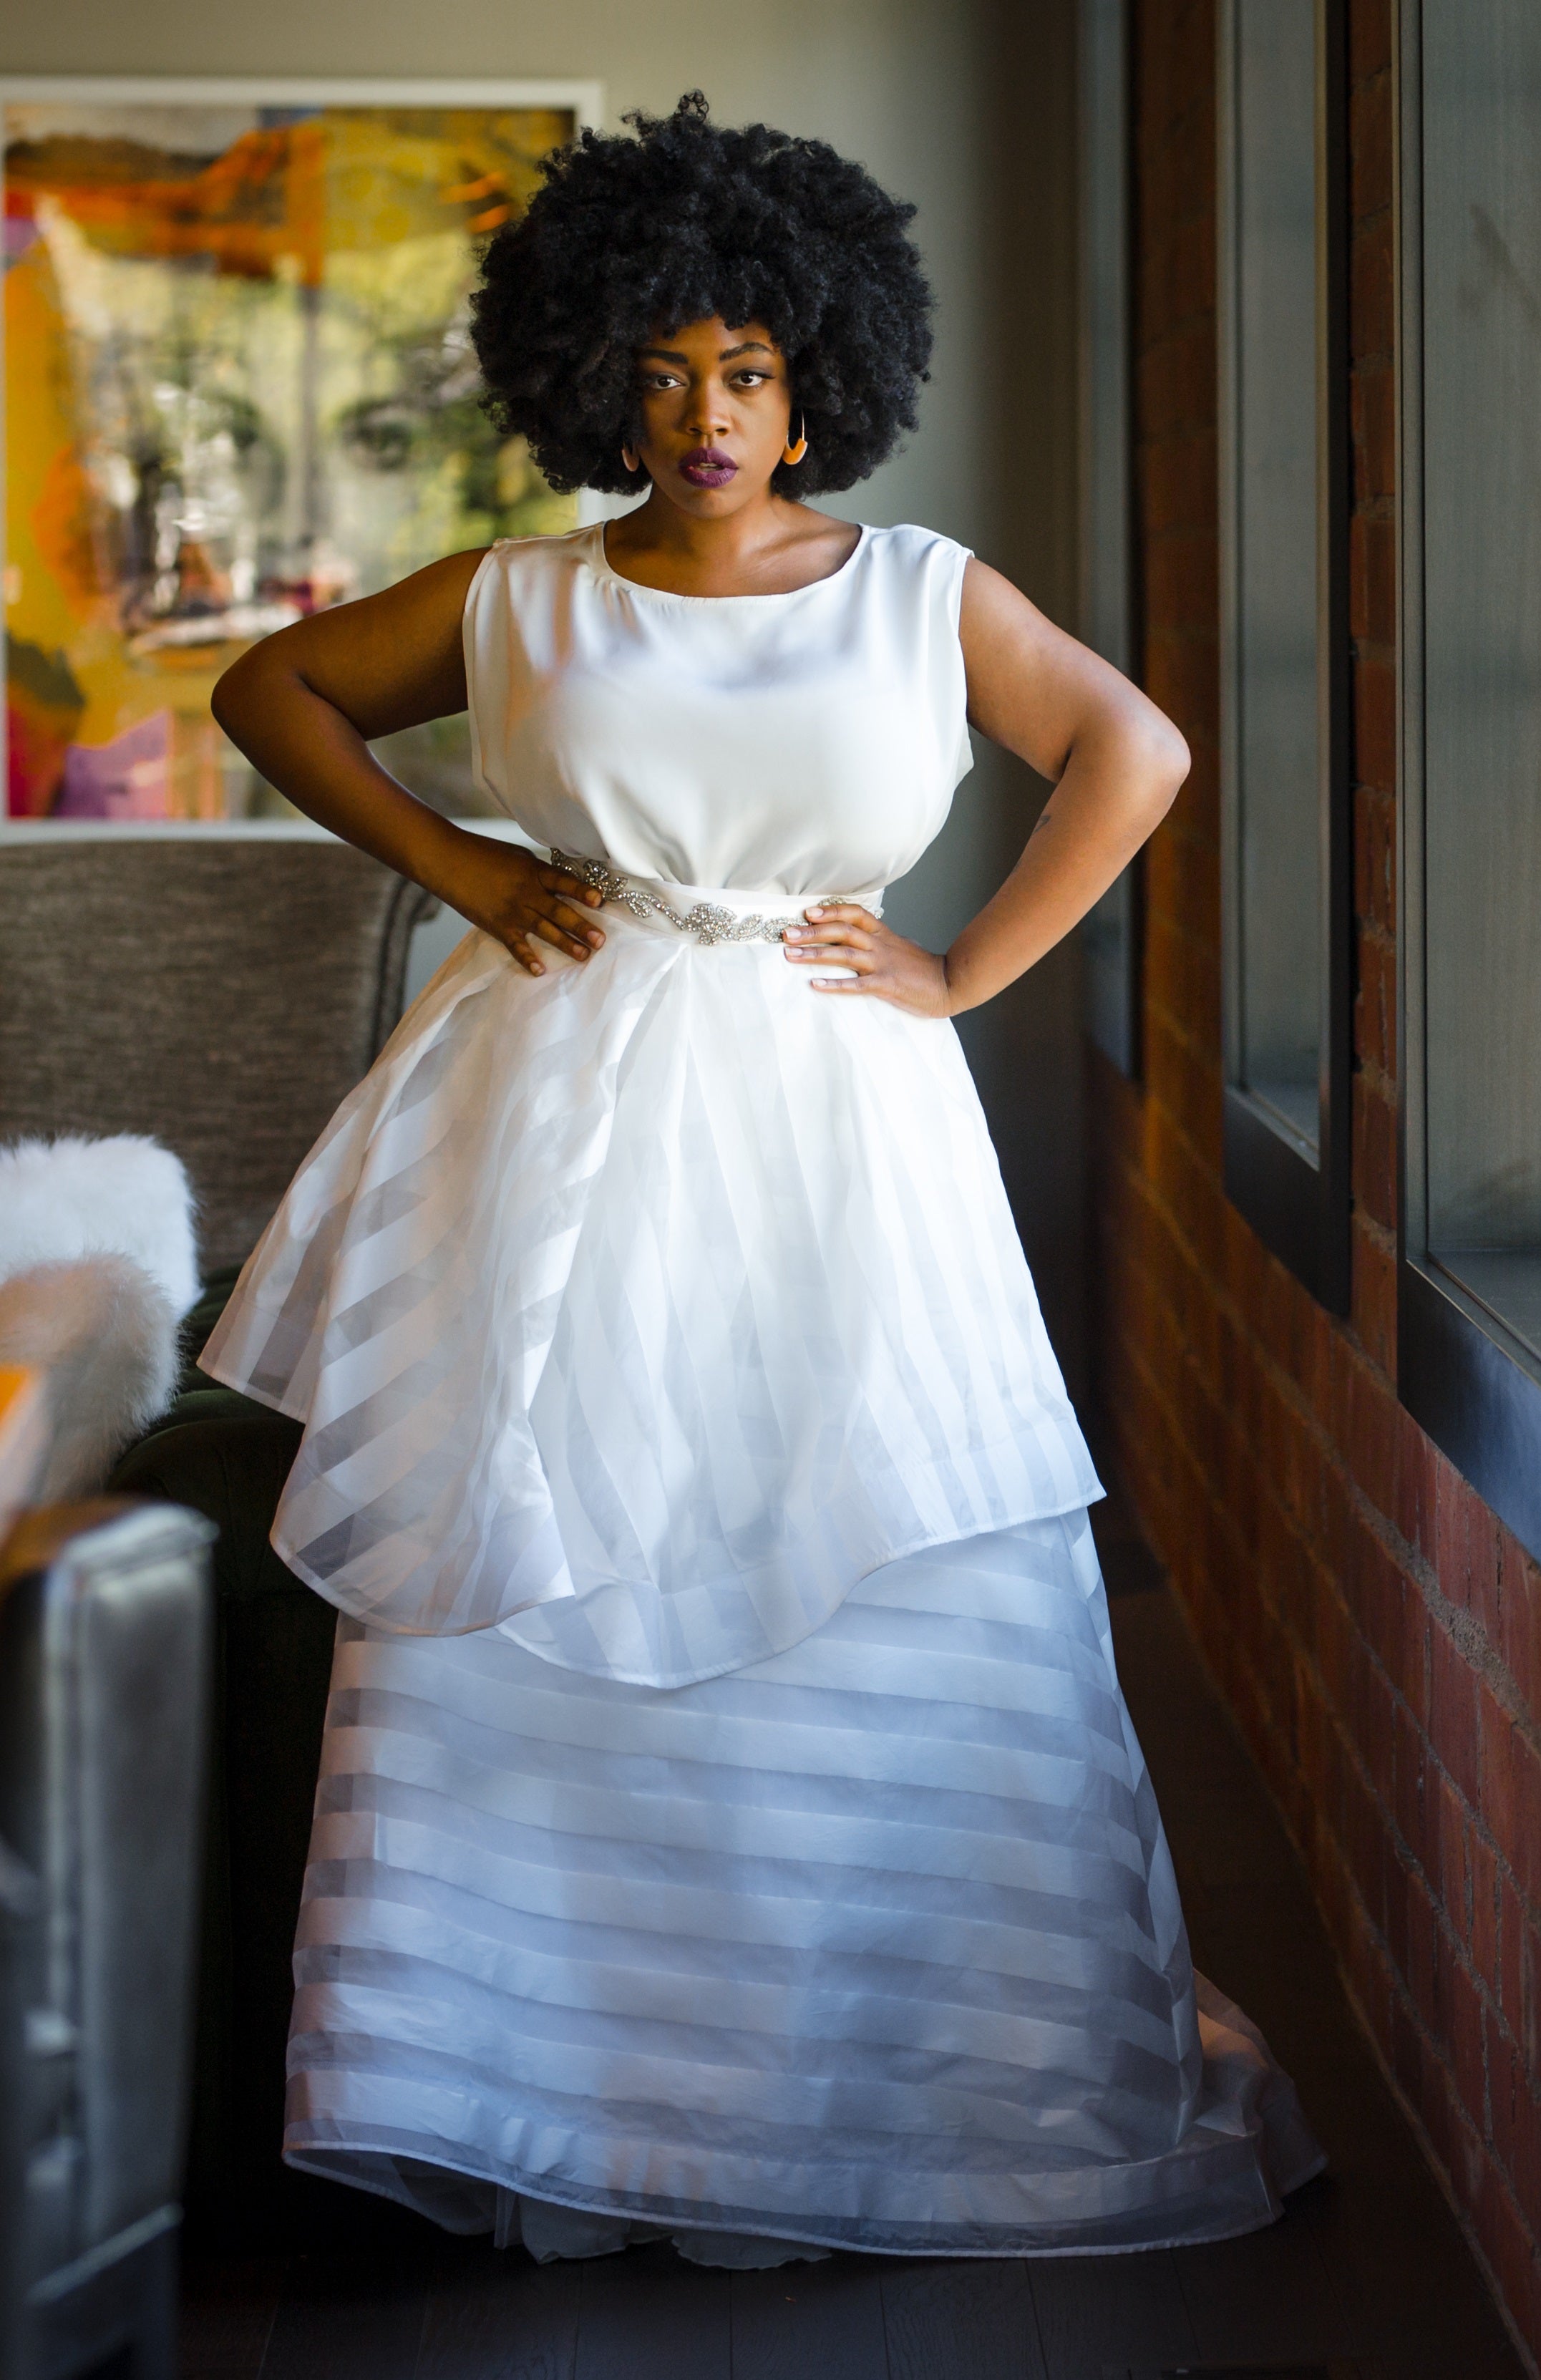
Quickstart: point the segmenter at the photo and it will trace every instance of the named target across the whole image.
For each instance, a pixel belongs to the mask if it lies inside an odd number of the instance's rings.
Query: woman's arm
[[[544,971],[532,945],[538,940],[582,959],[604,939],[600,929],[575,905],[593,908],[601,897],[516,846],[468,832],[427,807],[396,782],[369,750],[369,739],[465,710],[467,698],[461,636],[463,608],[480,554],[452,555],[379,594],[309,617],[251,647],[218,681],[211,706],[218,722],[266,779],[308,816],[427,888],[504,945],[534,975]]]
[[[988,1000],[1030,967],[1085,916],[1160,821],[1188,773],[1189,753],[1181,734],[1136,686],[1046,619],[1008,580],[974,560],[965,573],[960,624],[972,722],[1053,783],[1054,789],[1011,876],[943,955],[924,952],[854,906],[813,912],[787,955],[803,964],[839,963],[856,974],[814,984],[829,992],[876,994],[918,1014],[956,1015]]]

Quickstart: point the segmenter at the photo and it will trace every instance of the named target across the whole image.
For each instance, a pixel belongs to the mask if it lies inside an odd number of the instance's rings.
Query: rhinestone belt
[[[625,876],[593,859],[574,856],[553,847],[551,852],[552,866],[570,873],[641,920],[658,918],[694,937],[701,945],[755,941],[780,942],[789,928],[804,923],[800,912],[778,917],[757,914],[741,916],[712,903],[697,902],[686,911],[675,909]],[[821,905],[832,905],[851,899],[849,895],[832,894]]]

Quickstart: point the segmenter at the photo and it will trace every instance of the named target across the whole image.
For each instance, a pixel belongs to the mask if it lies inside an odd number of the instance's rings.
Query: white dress
[[[480,781],[524,829],[605,889],[603,951],[531,978],[487,937],[467,936],[306,1160],[201,1359],[205,1369],[307,1423],[273,1542],[342,1619],[299,1937],[285,2153],[294,2161],[550,2252],[580,2252],[659,2228],[717,2261],[786,2253],[785,2242],[962,2254],[1139,2247],[1251,2228],[1322,2161],[1285,2080],[1242,2016],[1194,1976],[1159,1815],[1119,1690],[1086,1507],[1100,1491],[1046,1337],[976,1094],[952,1026],[813,991],[778,938],[810,901],[843,892],[873,906],[938,832],[969,758],[957,620],[965,552],[922,529],[868,530],[836,575],[789,595],[689,599],[621,579],[596,529],[491,548],[469,589],[464,629],[473,741]]]

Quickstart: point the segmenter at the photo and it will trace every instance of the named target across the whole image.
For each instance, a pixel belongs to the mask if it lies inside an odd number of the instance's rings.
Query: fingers
[[[537,868],[539,881],[546,891],[562,894],[565,899],[582,902],[586,906],[596,907],[601,905],[603,897],[597,888],[585,885],[582,880],[566,871],[549,866]]]
[[[810,909],[807,914],[807,923],[787,928],[783,936],[786,959],[795,964],[836,964],[856,967],[859,972],[869,972],[876,963],[880,922],[856,904]]]
[[[880,963],[869,945],[841,942],[831,942],[813,947],[804,947],[788,951],[785,955],[790,963],[809,965],[835,965],[855,969],[859,974],[871,974]]]
[[[536,918],[527,932],[576,961],[587,960],[602,937],[596,934],[590,941],[588,929],[573,919],[573,930],[564,928],[554,915]]]
[[[880,920],[857,903],[810,907],[804,914],[805,922],[785,929],[785,940],[806,941],[832,934],[836,936],[851,933],[872,935],[881,930]]]
[[[557,902],[548,914],[551,921],[570,935],[576,937],[587,945],[596,949],[601,946],[605,939],[603,930],[595,924],[590,917],[578,915],[564,902]]]
[[[545,968],[528,941],[523,936],[516,936],[507,942],[506,946],[516,962],[531,976],[542,976]]]

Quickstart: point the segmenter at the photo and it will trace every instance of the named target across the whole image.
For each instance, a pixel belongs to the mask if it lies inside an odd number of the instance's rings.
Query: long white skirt
[[[495,1633],[414,1639],[341,1622],[296,1968],[286,2154],[291,2162],[412,2204],[453,2228],[511,2236],[592,2251],[647,2226],[710,2258],[712,2235],[912,2253],[1014,2254],[1143,2248],[1261,2227],[1323,2158],[1257,2032],[1193,1973],[1173,1874],[1148,1776],[1121,1695],[1089,1524],[1080,1512],[906,1556],[868,1575],[814,1635],[756,1666],[667,1691],[581,1674]]]

